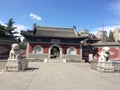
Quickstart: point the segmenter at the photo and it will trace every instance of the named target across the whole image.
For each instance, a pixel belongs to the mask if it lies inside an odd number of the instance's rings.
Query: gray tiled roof
[[[76,32],[75,28],[66,28],[52,27],[46,27],[40,26],[36,26],[36,30],[35,35],[38,36],[44,36],[57,37],[78,37],[78,33]]]
[[[110,46],[116,46],[116,45],[120,46],[120,43],[118,42],[107,42],[103,43],[95,43],[91,45],[100,46],[105,46],[103,45]]]

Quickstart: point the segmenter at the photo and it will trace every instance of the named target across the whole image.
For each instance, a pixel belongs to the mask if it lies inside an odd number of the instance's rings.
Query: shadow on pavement
[[[31,67],[27,67],[29,68],[25,69],[25,71],[32,71],[39,70],[41,68]]]

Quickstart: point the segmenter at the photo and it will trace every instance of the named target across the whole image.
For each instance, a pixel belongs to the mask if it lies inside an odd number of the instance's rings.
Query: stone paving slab
[[[0,90],[120,90],[120,73],[101,73],[90,69],[90,65],[89,64],[81,63],[52,63],[34,62],[29,62],[29,69],[23,72],[0,72]]]
[[[0,71],[3,70],[7,61],[4,61],[0,60]]]

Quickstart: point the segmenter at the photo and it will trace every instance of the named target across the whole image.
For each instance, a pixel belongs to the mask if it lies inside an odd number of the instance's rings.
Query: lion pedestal
[[[24,69],[28,68],[28,64],[27,60],[22,59],[21,52],[19,45],[15,43],[16,44],[12,44],[11,49],[10,51],[8,60],[6,66],[5,65],[6,71],[15,71],[26,70]]]
[[[103,46],[102,51],[99,58],[97,66],[97,70],[100,71],[105,71],[110,72],[114,71],[114,66],[113,68],[112,62],[113,61],[109,60],[110,56],[110,52],[109,54],[110,48],[108,47],[104,47]]]

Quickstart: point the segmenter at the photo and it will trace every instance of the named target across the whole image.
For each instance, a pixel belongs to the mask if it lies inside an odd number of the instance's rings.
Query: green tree
[[[21,43],[21,40],[19,36],[17,39],[16,37],[16,42],[19,43]]]
[[[108,38],[108,42],[114,42],[115,41],[113,37],[113,33],[110,29],[109,37]]]
[[[6,31],[5,26],[4,26],[0,24],[0,37],[4,38],[6,35]]]
[[[14,34],[15,34],[19,33],[14,30],[18,28],[13,26],[13,24],[16,22],[12,20],[14,19],[12,18],[10,18],[6,24],[7,25],[6,28],[6,33],[12,37],[13,38],[15,38]]]
[[[25,37],[23,40],[23,45],[25,45],[26,47],[27,43],[27,39]]]
[[[33,25],[33,30],[37,25],[35,22]]]

